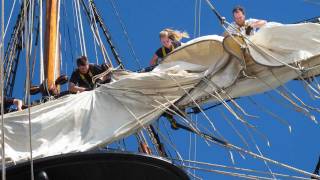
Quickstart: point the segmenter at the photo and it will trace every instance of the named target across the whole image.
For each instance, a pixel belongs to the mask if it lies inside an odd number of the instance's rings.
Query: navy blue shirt
[[[82,87],[92,89],[94,88],[94,84],[92,80],[93,76],[97,75],[103,72],[104,72],[104,68],[100,67],[102,66],[91,64],[89,64],[89,69],[88,73],[80,75],[80,73],[79,69],[77,69],[73,72],[71,76],[70,81],[71,82],[80,87]]]
[[[181,42],[177,41],[172,41],[172,44],[174,48],[172,48],[160,47],[155,53],[159,58],[163,58],[165,55],[164,56],[162,48],[164,48],[166,55],[173,51],[174,49],[180,46],[181,46]]]

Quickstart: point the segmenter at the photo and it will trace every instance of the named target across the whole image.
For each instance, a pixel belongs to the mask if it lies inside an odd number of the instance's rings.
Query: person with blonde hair
[[[181,44],[180,40],[183,38],[189,38],[189,37],[188,33],[166,28],[159,33],[160,41],[162,45],[155,53],[150,62],[150,65],[153,66],[159,64],[159,63],[165,56],[171,52],[176,48],[180,46],[181,46]]]

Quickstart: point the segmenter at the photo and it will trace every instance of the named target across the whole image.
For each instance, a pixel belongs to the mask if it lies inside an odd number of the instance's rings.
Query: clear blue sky
[[[288,121],[293,130],[289,133],[288,126],[284,125],[271,116],[263,112],[246,98],[242,98],[238,101],[245,110],[251,114],[261,117],[257,119],[247,118],[252,124],[256,125],[258,130],[266,136],[271,141],[271,147],[267,146],[265,140],[257,133],[252,134],[264,155],[278,161],[284,162],[307,171],[313,171],[320,152],[319,136],[320,132],[319,126],[312,122],[305,116],[278,104],[271,100],[270,95],[278,99],[284,100],[274,92],[269,92],[269,95],[264,94],[253,96],[254,100]],[[118,0],[119,12],[126,26],[135,51],[143,67],[147,66],[155,50],[160,46],[158,34],[161,29],[168,27],[187,31],[194,38],[194,12],[195,0],[141,0],[137,1],[123,0]],[[274,0],[264,1],[242,0],[228,0],[224,1],[212,1],[217,9],[228,21],[232,21],[231,10],[236,5],[245,6],[248,17],[284,23],[292,23],[319,15],[320,6],[299,0],[286,0],[278,1]],[[135,70],[139,68],[130,54],[121,28],[108,0],[100,0],[96,2],[103,15],[105,22],[110,29],[112,36],[127,69]],[[209,147],[198,137],[196,148],[197,155],[196,159],[201,161],[228,165],[232,165],[228,151],[216,146]],[[203,0],[202,1],[200,35],[222,34],[223,30],[214,14],[210,10]],[[231,128],[221,116],[221,112],[228,114],[223,107],[218,107],[206,112],[214,120],[221,133],[231,142],[244,148],[244,146]],[[175,132],[171,131],[175,143],[185,159],[188,159],[189,139],[189,134],[181,131]],[[319,108],[319,100],[311,100],[300,81],[292,81],[286,85],[307,103]],[[234,152],[235,166],[266,170],[265,164],[248,156],[244,161],[238,154]],[[89,58],[95,63],[94,47],[91,32],[85,27],[86,40]],[[73,59],[70,59],[71,48],[67,46],[64,56],[64,65],[62,71],[71,74]],[[16,84],[18,90],[13,93],[17,97],[22,98],[22,90],[25,71],[22,64],[19,68],[20,73]],[[233,179],[230,177],[198,172],[204,179]],[[250,138],[241,124],[229,115],[227,115],[249,142]],[[69,15],[61,17],[63,22],[69,21],[69,25],[73,27],[72,6],[66,6]],[[192,117],[207,126],[206,122],[202,115]],[[276,166],[270,165],[273,172],[288,172]],[[73,54],[80,55],[76,50],[73,46]],[[318,112],[313,112],[317,119],[320,117]],[[257,152],[251,142],[250,149]],[[10,9],[6,8],[6,20]],[[76,33],[71,29],[72,36]],[[76,46],[76,42],[72,45]],[[33,81],[37,82],[37,78]]]

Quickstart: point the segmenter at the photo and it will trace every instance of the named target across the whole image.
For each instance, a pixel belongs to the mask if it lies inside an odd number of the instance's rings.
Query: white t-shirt
[[[250,19],[245,20],[245,25],[241,27],[234,22],[230,23],[232,24],[227,27],[227,32],[231,34],[239,34],[239,30],[241,33],[241,34],[246,35],[246,27],[251,24],[256,22],[260,20],[250,18]],[[253,35],[257,30],[257,28],[253,28],[253,29],[250,34],[251,35]]]

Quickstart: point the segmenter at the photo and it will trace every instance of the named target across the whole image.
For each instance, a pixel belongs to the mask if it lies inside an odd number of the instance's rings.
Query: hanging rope
[[[26,47],[26,63],[27,69],[26,67],[27,72],[26,85],[26,98],[28,105],[28,112],[29,134],[29,144],[30,156],[31,180],[34,180],[34,173],[33,160],[32,141],[32,133],[31,116],[30,105],[31,107],[30,88],[31,84],[30,86],[31,81],[30,76],[30,60],[32,49],[31,51],[32,45],[32,38],[33,20],[34,0],[30,0],[30,6],[29,13],[26,11],[28,11],[26,3],[26,1],[24,1],[24,15],[26,16],[25,21],[25,27],[26,27],[25,31],[25,35],[26,41],[25,39]],[[27,26],[28,21],[29,22],[29,26]]]
[[[82,40],[83,52],[86,57],[87,55],[86,47],[86,43],[85,41],[83,28],[82,17],[81,13],[80,8],[79,0],[76,0],[76,9],[78,16],[77,15],[78,19],[78,23],[79,21],[78,27],[81,29],[79,29],[81,37],[80,39]]]
[[[41,84],[44,80],[45,77],[44,72],[44,63],[43,46],[43,0],[39,0],[39,30],[40,46],[39,44],[40,50],[40,76],[39,80],[40,80],[39,84]]]
[[[213,173],[225,175],[230,176],[241,178],[255,180],[259,179],[266,180],[274,180],[274,179],[266,177],[260,176],[249,175],[247,174],[237,173],[225,171],[211,169],[207,169],[199,167],[189,166],[185,166],[181,165],[180,167],[184,168],[188,168],[192,169],[205,171],[209,172],[213,172]]]
[[[197,15],[198,7],[197,9],[198,5],[198,0],[195,0],[194,11],[194,29],[193,38],[196,38],[197,30]]]
[[[83,8],[86,13],[87,18],[90,25],[90,29],[91,29],[93,36],[94,44],[94,46],[96,42],[99,46],[101,50],[102,56],[103,54],[104,63],[112,66],[112,63],[107,51],[101,39],[99,31],[97,27],[97,22],[95,14],[91,3],[89,3],[89,9],[86,5],[84,1],[85,0],[81,0],[81,3]],[[98,65],[98,58],[96,49],[96,45],[95,47],[96,55],[96,60]]]
[[[201,33],[201,16],[202,4],[202,0],[199,0],[199,4],[198,17],[198,37],[200,37]]]
[[[240,171],[253,173],[260,174],[270,175],[270,172],[261,171],[252,169],[243,168],[239,167],[229,166],[218,164],[211,163],[205,162],[196,161],[188,160],[184,160],[185,164],[187,162],[193,164],[193,166],[198,165],[212,167],[228,169]],[[277,173],[275,173],[273,174],[279,177],[289,178],[293,179],[297,179],[310,180],[310,178],[301,177],[297,176],[293,176],[285,174]],[[172,159],[170,160],[177,161],[181,161],[178,159]]]
[[[81,1],[85,11],[87,12],[87,16],[91,25],[91,29],[93,33],[95,42],[96,43],[98,44],[101,50],[104,60],[104,62],[109,64],[112,65],[112,62],[110,57],[107,51],[101,38],[99,30],[97,25],[97,21],[93,7],[91,3],[89,1],[89,11],[85,4],[83,0]],[[97,62],[98,64],[98,60],[97,58]],[[96,55],[97,57],[97,54]]]
[[[210,135],[203,133],[199,135],[205,138],[209,141],[216,144],[221,146],[227,148],[247,154],[251,156],[267,162],[283,167],[288,169],[294,171],[298,172],[302,174],[316,178],[320,178],[320,176],[311,173],[294,167],[288,165],[271,159],[254,153],[250,151],[246,150],[227,142]],[[193,130],[187,127],[177,123],[177,127],[178,127],[187,131],[195,133]]]
[[[225,114],[221,109],[220,112],[220,113],[224,120],[228,121],[227,122],[235,132],[240,139],[247,148],[247,149],[251,148],[249,146],[249,144],[244,137],[232,122]]]
[[[2,180],[6,180],[6,174],[5,155],[5,144],[4,125],[4,116],[3,118],[4,112],[4,66],[3,68],[4,60],[4,0],[2,0],[1,7],[1,35],[0,54],[0,74],[1,78],[0,82],[1,88],[1,127],[1,141],[2,163]]]
[[[10,13],[7,23],[4,33],[4,38],[6,35],[6,33],[10,23],[12,15],[14,8],[15,8],[16,0],[14,0]]]
[[[57,70],[59,66],[60,65],[61,67],[61,64],[59,64],[59,62],[62,63],[62,60],[60,55],[61,51],[60,48],[61,50],[61,45],[60,45],[61,43],[60,32],[59,28],[60,30],[60,14],[61,4],[61,0],[57,0],[57,7],[58,5],[57,12],[57,19],[56,34],[55,36],[57,37],[56,44],[56,50],[55,54],[56,54],[55,58],[55,62],[54,66],[55,72],[54,77],[55,79],[58,78],[60,71],[57,71]],[[59,58],[60,56],[60,60]]]
[[[73,48],[73,43],[71,41],[71,36],[69,24],[69,15],[66,9],[66,4],[65,0],[63,1],[64,7],[63,5],[64,9],[63,7],[64,12],[63,10],[65,16],[64,17],[66,18],[62,18],[67,22],[65,23],[67,27],[67,33],[69,45],[71,52],[71,62],[73,62],[75,58],[75,54],[78,54],[73,51],[78,48]],[[75,42],[77,40],[76,37],[75,32],[74,34],[75,38]],[[74,67],[75,63],[72,63],[72,66],[74,70]],[[75,43],[76,45],[77,47],[77,43]]]
[[[75,29],[78,33],[79,44],[80,46],[81,54],[84,54],[84,51],[82,41],[80,28],[79,23],[78,13],[77,6],[77,0],[72,1],[73,3],[72,2],[73,6],[75,15],[74,17],[76,21],[76,25],[77,25]]]
[[[288,126],[289,131],[290,133],[292,132],[292,128],[288,121],[277,115],[271,111],[267,108],[262,105],[261,104],[254,101],[253,98],[252,98],[248,96],[249,97],[247,97],[250,102],[256,107],[263,112],[267,113],[268,114],[272,117],[277,120],[282,124]]]
[[[113,55],[117,63],[121,69],[123,69],[125,68],[119,55],[112,41],[111,36],[107,27],[104,23],[99,11],[98,10],[95,4],[92,0],[90,0],[90,4],[94,15],[96,19],[96,21],[99,25],[103,32],[103,33],[105,36],[110,48]]]
[[[131,56],[134,58],[140,70],[141,68],[142,70],[142,67],[139,59],[136,54],[134,49],[133,44],[129,36],[126,26],[123,21],[118,10],[117,6],[117,2],[113,0],[109,0],[109,1],[111,4],[113,8],[114,13],[117,17],[118,20],[120,24],[124,35],[127,41],[127,43],[129,47]]]
[[[201,16],[202,4],[202,0],[195,0],[194,15],[194,38],[199,37],[200,37],[201,33]]]
[[[194,134],[194,155],[193,160],[196,161],[197,159],[197,134]],[[196,113],[195,117],[196,115],[195,120],[195,124],[197,128],[198,125],[198,116]],[[196,172],[194,169],[193,175],[196,176]],[[201,0],[200,1],[201,3]]]
[[[72,10],[73,26],[73,32],[75,33],[71,33],[74,35],[75,46],[74,51],[75,49],[75,54],[74,58],[75,57],[79,54],[78,48],[79,49],[78,45],[82,42],[77,42],[80,41],[79,37],[78,37],[76,32],[78,31],[77,26],[76,19],[76,15],[75,4],[74,0],[72,0]],[[74,68],[74,64],[77,64],[73,62],[76,60],[75,59],[76,58],[72,59],[73,63],[71,64],[73,64],[73,69],[76,69]],[[81,50],[82,47],[80,45],[80,50],[82,55],[83,54]],[[73,44],[71,41],[71,38],[69,38],[70,43]],[[67,13],[66,6],[65,8],[65,12]]]

